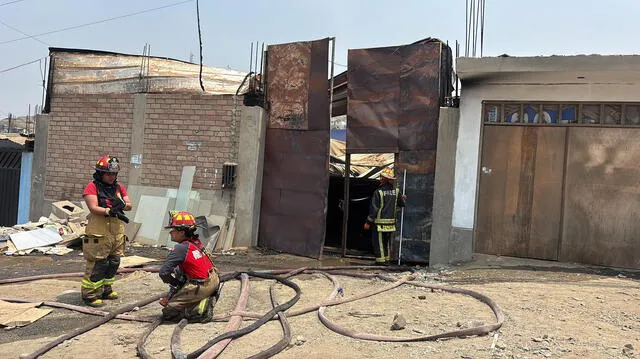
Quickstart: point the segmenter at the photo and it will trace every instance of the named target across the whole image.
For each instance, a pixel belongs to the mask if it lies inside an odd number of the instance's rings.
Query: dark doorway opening
[[[373,251],[371,239],[371,232],[363,229],[368,213],[371,196],[379,185],[379,180],[364,178],[350,178],[349,209],[347,232],[347,255],[369,257],[373,258]],[[344,198],[344,177],[332,175],[329,180],[329,184],[327,210],[327,224],[325,242],[325,251],[339,253],[341,253],[341,245],[343,232]]]

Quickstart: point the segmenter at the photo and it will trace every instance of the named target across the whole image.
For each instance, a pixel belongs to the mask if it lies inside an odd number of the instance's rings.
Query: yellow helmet
[[[388,168],[383,169],[380,176],[391,180],[395,180],[394,170],[392,168]]]

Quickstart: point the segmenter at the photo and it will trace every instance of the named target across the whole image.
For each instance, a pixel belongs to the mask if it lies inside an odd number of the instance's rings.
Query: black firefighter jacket
[[[387,183],[382,185],[374,192],[370,205],[369,214],[366,221],[379,225],[395,225],[396,221],[396,215],[397,207],[405,207],[405,202],[398,190],[394,186],[392,183]]]

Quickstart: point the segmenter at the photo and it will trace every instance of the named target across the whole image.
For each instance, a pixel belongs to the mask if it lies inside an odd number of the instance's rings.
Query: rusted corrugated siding
[[[328,58],[328,38],[317,41],[268,46],[267,59],[267,97],[269,104],[269,123],[266,134],[263,188],[258,242],[260,246],[295,254],[317,258],[321,256],[324,243],[329,169],[329,139]]]
[[[86,50],[58,49],[52,48],[50,52],[51,60],[50,80],[49,85],[53,94],[111,94],[138,93],[142,92],[163,93],[177,92],[184,93],[202,93],[199,81],[200,65],[171,59],[121,54]],[[203,67],[203,82],[206,92],[212,94],[235,94],[246,74],[239,71],[207,67]]]

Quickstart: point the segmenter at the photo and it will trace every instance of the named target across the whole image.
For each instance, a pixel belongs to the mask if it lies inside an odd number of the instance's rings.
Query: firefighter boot
[[[84,300],[84,303],[89,306],[92,307],[100,307],[104,305],[103,300],[98,298],[94,299],[88,299]]]
[[[104,292],[102,295],[102,299],[109,300],[114,300],[119,298],[118,293],[115,291],[112,290],[108,292]]]

